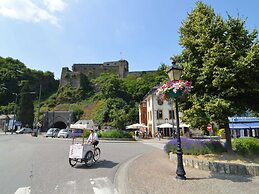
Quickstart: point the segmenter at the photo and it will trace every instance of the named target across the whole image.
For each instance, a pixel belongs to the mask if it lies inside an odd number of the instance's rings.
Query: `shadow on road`
[[[211,177],[209,178],[212,178],[224,180],[229,180],[233,182],[251,182],[253,177],[248,175],[242,175],[244,176],[238,175],[230,175],[215,173],[211,173]]]
[[[201,177],[187,177],[187,180],[198,180],[209,179],[213,179],[228,180],[234,182],[251,182],[252,180],[252,176],[245,176],[231,175],[215,173],[210,173],[210,175],[208,178],[207,176]]]
[[[88,169],[103,168],[112,168],[119,164],[120,163],[116,163],[112,161],[106,160],[100,160],[94,163],[93,164],[91,167],[87,167],[85,164],[79,165],[78,165],[74,168],[81,169]]]

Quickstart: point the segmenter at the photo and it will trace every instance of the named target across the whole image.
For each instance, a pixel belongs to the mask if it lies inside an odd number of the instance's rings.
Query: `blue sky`
[[[73,63],[100,63],[122,59],[128,60],[130,71],[155,70],[159,67],[161,63],[170,64],[170,57],[181,52],[181,48],[178,43],[179,39],[178,31],[182,21],[186,19],[187,15],[195,6],[196,1],[192,0],[0,0],[0,25],[1,29],[0,38],[0,56],[5,57],[12,57],[21,61],[29,68],[38,70],[54,72],[56,78],[60,78],[61,70],[62,66],[71,68]],[[259,15],[258,9],[259,5],[259,0],[204,0],[203,2],[213,7],[216,13],[226,18],[228,12],[231,16],[237,16],[239,12],[240,17],[247,20],[246,25],[247,29],[258,29]]]

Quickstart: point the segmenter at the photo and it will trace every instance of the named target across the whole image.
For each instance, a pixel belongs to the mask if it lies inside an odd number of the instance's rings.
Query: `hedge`
[[[259,155],[259,139],[253,138],[235,138],[233,142],[233,150],[239,154],[244,155]]]

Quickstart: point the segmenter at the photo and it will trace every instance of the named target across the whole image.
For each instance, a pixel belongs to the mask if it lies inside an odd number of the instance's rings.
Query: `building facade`
[[[231,135],[233,138],[246,137],[255,137],[259,138],[259,117],[230,117],[228,118],[229,122],[229,127],[231,131]]]
[[[175,115],[175,111],[174,102],[171,100],[167,101],[167,100],[162,101],[155,93],[156,93],[157,87],[154,87],[146,94],[143,100],[140,104],[139,109],[139,119],[140,123],[146,124],[148,128],[147,129],[147,134],[149,134],[149,136],[155,137],[157,133],[161,132],[162,136],[165,137],[174,137],[175,133],[176,126]],[[169,128],[159,128],[158,126],[166,123],[170,124],[173,126]],[[181,121],[180,123],[180,128],[181,126]],[[181,115],[181,113],[178,114]]]

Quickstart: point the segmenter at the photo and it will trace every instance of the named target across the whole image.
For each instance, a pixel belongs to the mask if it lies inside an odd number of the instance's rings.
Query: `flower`
[[[193,87],[191,86],[191,82],[189,81],[178,80],[176,81],[171,81],[164,84],[157,89],[156,95],[159,96],[163,100],[168,100],[170,97],[169,93],[174,96],[179,96],[183,94],[188,94],[186,93],[190,92]],[[174,94],[171,93],[173,92]]]

